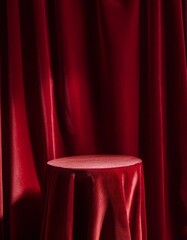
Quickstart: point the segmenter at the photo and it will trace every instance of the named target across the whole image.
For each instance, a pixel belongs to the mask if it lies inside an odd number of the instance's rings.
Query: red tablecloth
[[[47,179],[43,220],[42,239],[49,240],[98,240],[102,239],[109,240],[146,240],[146,220],[144,190],[144,180],[143,176],[142,163],[140,159],[134,157],[124,156],[105,156],[83,156],[69,157],[53,160],[48,162],[47,171]]]

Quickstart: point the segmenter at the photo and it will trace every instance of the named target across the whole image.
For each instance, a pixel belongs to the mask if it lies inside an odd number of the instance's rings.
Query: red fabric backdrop
[[[187,239],[187,85],[186,60],[182,0],[88,0],[29,0],[0,0],[0,73],[1,93],[0,118],[0,228],[3,239],[20,240],[39,239],[41,220],[41,208],[42,190],[45,174],[46,161],[66,155],[111,153],[135,155],[143,158],[147,208],[148,240]]]

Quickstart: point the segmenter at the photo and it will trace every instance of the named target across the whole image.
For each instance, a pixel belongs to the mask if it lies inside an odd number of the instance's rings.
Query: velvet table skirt
[[[137,158],[128,156],[120,156],[102,155],[100,156],[85,156],[67,157],[50,161],[48,162],[47,169],[46,187],[42,230],[41,239],[50,240],[125,240],[146,240],[146,217],[144,191],[144,180],[141,160]]]

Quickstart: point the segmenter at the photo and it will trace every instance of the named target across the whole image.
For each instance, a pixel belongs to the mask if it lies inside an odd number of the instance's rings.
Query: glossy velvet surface
[[[47,161],[64,156],[87,154],[123,154],[136,156],[142,159],[144,168],[148,240],[187,240],[187,82],[185,37],[186,27],[186,0],[0,0],[0,165],[0,238],[7,240],[39,240],[41,228],[41,201],[44,197],[43,192]]]
[[[125,156],[116,156],[84,156],[65,158],[49,161],[47,169],[47,184],[46,188],[43,220],[42,239],[49,240],[70,240],[74,239],[78,240],[82,239],[87,240],[143,240],[147,240],[146,229],[146,218],[144,188],[144,179],[143,175],[142,164],[140,160],[136,158]]]

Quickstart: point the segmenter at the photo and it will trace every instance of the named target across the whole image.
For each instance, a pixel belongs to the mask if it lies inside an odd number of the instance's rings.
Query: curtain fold
[[[148,233],[148,240],[182,240],[187,238],[187,97],[186,50],[186,27],[187,5],[185,0],[157,0],[151,1],[141,0],[55,0],[0,0],[0,139],[0,238],[5,239],[39,239],[41,226],[41,203],[46,164],[48,160],[68,155],[91,154],[123,154],[139,156],[143,161],[144,166]]]

